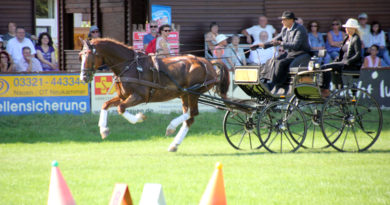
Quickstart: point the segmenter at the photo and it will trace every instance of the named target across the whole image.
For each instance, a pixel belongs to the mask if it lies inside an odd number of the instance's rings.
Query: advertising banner
[[[168,24],[171,25],[172,21],[172,16],[171,7],[169,6],[155,5],[151,5],[152,15],[151,13],[152,20],[154,20],[158,22],[158,25]]]
[[[5,115],[16,114],[14,115],[37,113],[59,113],[80,114],[90,112],[89,86],[79,80],[79,74],[70,74],[0,74],[0,115]]]
[[[113,81],[113,73],[96,73],[91,85],[91,108],[92,112],[100,112],[103,103],[111,99],[116,96],[116,89],[113,87],[109,94],[107,93]],[[126,109],[132,112],[148,112],[148,111],[152,112],[163,113],[178,112],[182,112],[182,108],[181,99],[177,98],[167,102],[145,103]],[[199,111],[216,111],[216,109],[212,107],[199,104]],[[110,111],[117,111],[117,107],[108,109]]]

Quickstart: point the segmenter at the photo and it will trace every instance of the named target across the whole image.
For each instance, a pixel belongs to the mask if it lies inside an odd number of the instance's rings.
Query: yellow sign
[[[79,75],[60,74],[58,75],[0,75],[0,97],[33,97],[56,96],[88,96],[88,85],[80,81]]]

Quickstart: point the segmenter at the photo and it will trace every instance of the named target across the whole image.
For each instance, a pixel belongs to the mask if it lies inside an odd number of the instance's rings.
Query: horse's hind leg
[[[174,133],[178,125],[182,123],[190,118],[190,116],[188,112],[188,95],[183,95],[182,97],[181,95],[182,103],[183,114],[176,118],[171,121],[166,130],[166,136],[168,136]]]
[[[104,139],[109,135],[109,129],[107,125],[108,111],[109,108],[115,106],[119,105],[120,101],[120,98],[118,97],[114,97],[114,98],[104,103],[101,110],[100,115],[99,122],[98,124],[100,129],[100,133],[103,140]]]
[[[186,136],[188,132],[190,127],[194,121],[194,116],[198,115],[198,99],[199,97],[195,95],[188,95],[186,102],[185,104],[183,99],[183,111],[184,113],[188,113],[188,106],[190,109],[190,117],[182,123],[182,125],[179,131],[175,137],[173,142],[171,144],[168,149],[168,151],[172,152],[176,152],[179,146]]]

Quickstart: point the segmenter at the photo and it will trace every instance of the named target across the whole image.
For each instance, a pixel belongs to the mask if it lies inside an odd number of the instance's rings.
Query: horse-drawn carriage
[[[302,146],[306,148],[325,148],[330,146],[339,151],[348,151],[357,152],[364,151],[371,147],[379,137],[382,126],[382,115],[380,107],[374,98],[366,91],[357,87],[357,81],[360,75],[359,71],[336,73],[331,69],[319,70],[319,65],[315,66],[316,57],[313,57],[307,66],[290,68],[289,81],[284,93],[279,93],[275,90],[271,91],[260,80],[259,67],[240,66],[235,68],[235,77],[234,81],[245,93],[251,97],[251,108],[244,111],[237,109],[227,110],[224,120],[224,132],[227,140],[235,149],[258,149],[262,147],[271,152],[294,152]],[[321,75],[325,72],[333,72],[334,77],[341,77],[339,81],[333,81],[334,89],[328,98],[321,96]]]
[[[156,61],[160,63],[159,70],[155,70],[151,57],[137,52],[118,42],[108,39],[98,39],[91,42],[84,42],[84,48],[80,55],[82,62],[80,78],[86,82],[90,81],[95,71],[103,64],[109,67],[114,73],[117,79],[115,83],[118,96],[105,103],[102,108],[99,123],[100,131],[103,138],[107,137],[109,130],[107,124],[107,108],[117,106],[120,114],[132,124],[141,122],[146,118],[141,114],[133,115],[125,110],[128,107],[143,103],[164,101],[180,97],[183,104],[183,114],[171,121],[167,128],[167,134],[174,133],[178,125],[183,124],[168,150],[175,151],[186,135],[198,112],[197,102],[227,110],[223,122],[223,129],[227,140],[235,149],[258,149],[262,147],[271,152],[294,152],[302,146],[314,148],[327,147],[331,146],[340,151],[364,151],[373,145],[380,135],[382,124],[382,113],[376,101],[370,94],[356,86],[353,81],[359,77],[359,72],[351,73],[334,73],[339,75],[352,77],[335,84],[334,92],[327,99],[321,96],[318,80],[323,72],[330,72],[331,70],[316,70],[313,62],[308,63],[310,56],[303,59],[297,59],[289,75],[289,80],[282,92],[278,90],[270,90],[260,79],[260,70],[258,66],[243,66],[235,68],[234,81],[251,99],[244,99],[226,98],[228,79],[226,66],[215,62],[210,62],[203,58],[190,55],[166,58]],[[204,93],[216,85],[221,98]],[[321,141],[317,133],[320,128],[324,140]],[[308,70],[307,64],[311,65]]]

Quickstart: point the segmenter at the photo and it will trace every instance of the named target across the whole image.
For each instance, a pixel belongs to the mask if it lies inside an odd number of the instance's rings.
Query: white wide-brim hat
[[[352,18],[351,18],[349,19],[348,19],[346,23],[343,25],[342,26],[342,27],[351,28],[359,28],[359,25],[357,20]]]
[[[223,41],[229,38],[227,36],[223,34],[220,34],[216,36],[216,40],[217,44],[218,44]]]

